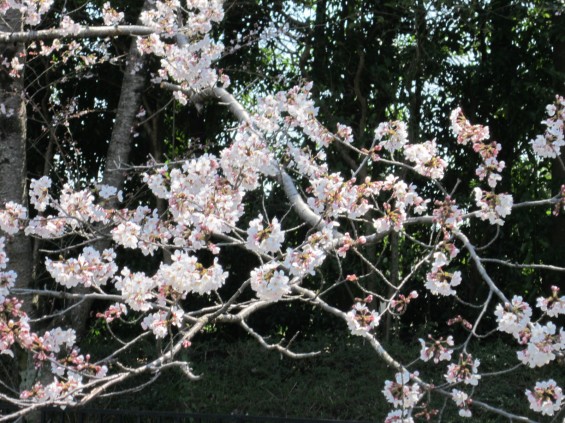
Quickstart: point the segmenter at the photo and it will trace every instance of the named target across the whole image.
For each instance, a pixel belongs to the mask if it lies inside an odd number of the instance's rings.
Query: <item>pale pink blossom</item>
[[[29,193],[30,199],[30,203],[34,206],[37,211],[41,212],[45,211],[49,204],[50,200],[48,191],[52,183],[50,177],[44,176],[39,179],[32,179],[30,183],[30,189]]]
[[[462,279],[460,270],[452,273],[445,271],[440,268],[438,268],[426,274],[426,281],[424,285],[433,295],[438,295],[445,296],[456,295],[456,291],[453,288],[461,284]]]
[[[513,335],[517,335],[527,327],[530,321],[532,314],[531,308],[527,302],[525,302],[521,296],[514,296],[510,304],[507,303],[503,305],[499,304],[496,306],[495,313],[497,320],[499,330]]]
[[[544,415],[552,416],[561,409],[563,402],[563,394],[562,390],[552,378],[546,381],[537,382],[533,391],[529,390],[525,391],[527,397],[530,404],[531,409]]]
[[[476,386],[481,378],[481,376],[477,373],[480,362],[478,359],[473,359],[470,354],[460,354],[459,360],[457,364],[450,364],[445,375],[447,382],[452,383],[457,383],[462,382],[468,385]]]
[[[289,279],[282,270],[277,270],[279,263],[268,263],[257,268],[251,271],[250,275],[251,285],[252,289],[256,292],[258,298],[263,301],[276,302],[291,291],[290,283]]]
[[[263,224],[263,216],[260,215],[259,217],[251,221],[249,228],[247,231],[247,246],[252,250],[267,254],[277,252],[280,248],[284,240],[284,231],[282,231],[277,218],[273,218],[270,224],[266,225]]]
[[[379,324],[380,318],[379,314],[375,311],[369,309],[365,303],[358,302],[353,305],[351,310],[346,315],[346,321],[350,332],[354,335],[363,335],[369,332]]]
[[[462,391],[453,388],[452,393],[452,398],[453,400],[459,408],[459,415],[462,417],[472,417],[472,414],[469,408],[473,401],[470,399],[468,394]]]
[[[447,361],[451,360],[453,350],[448,347],[453,347],[454,343],[453,338],[451,335],[445,339],[442,337],[436,340],[429,335],[428,337],[431,342],[427,342],[422,339],[418,339],[421,345],[420,355],[420,359],[426,362],[432,359],[436,364],[440,361]]]
[[[565,314],[565,296],[559,297],[560,288],[556,286],[551,287],[552,292],[551,296],[546,298],[541,297],[537,298],[537,306],[550,317],[556,317],[560,314]]]
[[[380,123],[375,132],[375,140],[379,141],[379,145],[391,153],[404,147],[408,141],[408,134],[406,124],[400,121],[393,121]]]
[[[111,26],[120,24],[124,17],[124,12],[119,12],[111,6],[109,2],[104,2],[102,10],[103,20],[105,25]]]
[[[22,227],[28,216],[28,212],[26,208],[19,204],[10,201],[6,203],[4,209],[0,211],[0,229],[9,235],[13,235],[17,233]]]
[[[411,374],[407,371],[406,371],[396,373],[394,382],[389,380],[385,381],[385,387],[382,391],[387,401],[393,405],[396,408],[408,409],[414,407],[419,401],[423,394],[419,384],[415,382],[412,382],[414,376],[418,376],[418,373]]]
[[[409,411],[411,410],[404,410],[400,409],[398,410],[394,410],[388,413],[385,419],[385,423],[414,423],[414,419],[410,416]]]

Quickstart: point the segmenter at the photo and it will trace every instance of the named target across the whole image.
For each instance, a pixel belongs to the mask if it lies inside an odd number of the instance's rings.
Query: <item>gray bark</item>
[[[23,69],[18,77],[10,77],[5,73],[0,76],[0,103],[5,106],[6,113],[0,113],[0,207],[4,207],[5,203],[12,201],[27,206],[27,194],[26,131],[27,117],[24,91]],[[8,268],[17,272],[16,288],[32,288],[32,251],[30,239],[23,234],[23,232],[12,236],[2,234],[6,239],[6,253],[9,259]],[[29,354],[23,353],[17,355],[10,372],[14,377],[9,381],[16,390],[22,387],[29,387],[35,376],[35,369]],[[21,15],[11,9],[0,22],[0,31],[20,31],[22,27]],[[0,60],[10,60],[21,53],[25,47],[21,44],[9,43],[0,45],[3,56]],[[24,303],[23,308],[29,315],[32,311],[30,296],[23,296]]]
[[[154,33],[154,29],[146,26],[138,25],[119,25],[117,26],[107,26],[91,27],[87,26],[81,27],[79,31],[75,33],[70,33],[66,30],[58,29],[36,30],[22,31],[21,27],[18,29],[10,30],[5,27],[0,27],[0,43],[13,43],[37,41],[41,40],[45,41],[49,40],[71,38],[69,39],[90,38],[102,38],[116,36],[145,36]]]
[[[7,114],[0,113],[0,200],[2,208],[6,202],[13,201],[27,206],[26,195],[26,107],[24,99],[24,89],[23,72],[18,78],[12,78],[4,73],[0,78],[0,103],[4,104]],[[6,236],[6,251],[10,260],[9,267],[18,273],[17,288],[29,288],[31,280],[30,245],[29,239],[22,235]],[[10,10],[2,21],[0,19],[0,31],[13,31],[21,30],[22,24],[20,14]],[[24,50],[21,44],[2,44],[3,57],[9,61]]]
[[[111,137],[105,163],[105,169],[102,183],[115,187],[119,190],[123,188],[125,177],[124,172],[119,170],[122,165],[128,162],[132,144],[132,129],[135,123],[136,115],[141,104],[142,91],[146,81],[146,72],[144,66],[144,59],[139,53],[136,46],[136,40],[132,40],[129,51],[127,63],[121,88],[121,92]],[[86,333],[89,316],[92,306],[92,299],[87,299],[71,310],[71,320],[78,339],[82,339]],[[102,241],[96,244],[97,249],[102,250],[110,246],[109,241]],[[90,290],[78,287],[74,292],[85,294]],[[118,207],[117,200],[113,199],[106,206],[113,207]],[[144,10],[148,9],[150,1],[146,0],[144,6]]]

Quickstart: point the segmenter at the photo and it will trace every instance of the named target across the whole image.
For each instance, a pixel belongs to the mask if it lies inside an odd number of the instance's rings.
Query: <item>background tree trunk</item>
[[[143,59],[138,52],[136,40],[133,39],[129,50],[128,59],[121,87],[121,91],[114,124],[106,158],[102,183],[114,187],[120,190],[124,187],[125,173],[118,169],[128,162],[132,144],[132,130],[134,126],[137,113],[141,105],[142,92],[146,82],[146,72]],[[78,339],[83,339],[87,329],[87,325],[92,305],[92,300],[87,300],[72,309],[71,317]],[[96,247],[99,251],[110,247],[109,239],[97,243]],[[118,199],[111,198],[108,207],[118,207]],[[77,287],[74,292],[86,294],[89,290],[83,287]],[[146,0],[142,10],[148,10],[150,1]]]
[[[26,154],[27,150],[26,135],[27,116],[24,92],[24,77],[23,71],[16,77],[11,77],[5,72],[0,75],[0,103],[5,107],[6,113],[0,113],[0,207],[11,201],[27,206],[27,171]],[[6,236],[5,247],[9,259],[8,268],[17,273],[16,288],[30,288],[32,284],[32,254],[31,239],[20,233],[12,236]],[[23,353],[16,356],[16,361],[10,361],[3,371],[10,377],[1,379],[15,389],[26,388],[31,385],[35,377],[35,367],[29,354]],[[20,13],[10,9],[0,22],[0,31],[21,31],[23,27]],[[14,58],[23,61],[24,44],[20,43],[0,46],[4,58],[9,62]],[[33,312],[31,298],[23,296],[24,302],[23,308],[29,316]]]

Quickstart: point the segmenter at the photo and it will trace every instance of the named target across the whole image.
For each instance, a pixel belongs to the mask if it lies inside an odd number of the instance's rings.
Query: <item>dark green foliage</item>
[[[294,360],[260,348],[252,341],[243,339],[227,342],[219,340],[212,335],[204,335],[184,353],[184,357],[193,364],[193,372],[202,375],[201,381],[189,382],[182,374],[171,372],[163,374],[154,385],[137,394],[113,400],[101,400],[95,405],[113,409],[152,410],[255,415],[383,421],[389,409],[382,392],[385,380],[393,378],[394,372],[375,358],[374,353],[359,337],[338,337],[326,332],[308,340],[297,340],[295,351],[322,351],[321,355],[315,358]],[[501,341],[480,344],[481,373],[486,373],[481,381],[482,387],[476,399],[521,414],[529,415],[528,404],[523,401],[523,391],[534,385],[536,380],[558,376],[549,374],[545,369],[534,371],[522,367],[503,377],[487,374],[498,371],[500,367],[517,363],[515,352]],[[410,340],[393,340],[385,347],[400,360],[409,361],[418,354],[420,346],[414,333]],[[432,363],[418,363],[417,367],[423,375],[440,386],[443,382],[444,366],[437,366]],[[450,422],[460,421],[452,400],[448,400],[443,416],[443,421]],[[473,408],[474,421],[496,422],[498,417]],[[442,409],[444,402],[443,397],[435,397],[429,408]],[[143,351],[135,351],[139,355],[143,360]],[[154,347],[148,342],[147,349]]]

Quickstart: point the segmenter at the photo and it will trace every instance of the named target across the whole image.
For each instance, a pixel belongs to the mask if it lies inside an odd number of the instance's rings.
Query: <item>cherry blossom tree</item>
[[[532,208],[537,213],[561,213],[565,207],[565,185],[546,199],[516,203],[511,192],[498,192],[499,181],[508,176],[498,154],[505,147],[490,138],[488,127],[470,122],[459,107],[444,121],[453,131],[453,148],[443,151],[433,139],[410,143],[406,123],[396,119],[376,126],[371,147],[359,149],[346,122],[330,129],[320,122],[309,82],[245,102],[230,90],[229,76],[214,67],[226,48],[211,34],[224,15],[221,0],[146,0],[136,24],[124,22],[124,14],[109,3],[88,12],[98,24],[82,25],[64,10],[56,11],[58,26],[41,27],[54,2],[47,0],[8,0],[1,3],[0,44],[5,45],[0,112],[5,137],[0,150],[0,231],[0,352],[10,358],[27,353],[38,371],[23,379],[19,392],[3,389],[0,398],[18,408],[0,417],[5,422],[48,405],[79,406],[117,391],[123,382],[145,375],[149,384],[166,369],[178,368],[190,379],[198,379],[198,363],[189,364],[179,358],[208,324],[238,325],[263,347],[296,358],[307,358],[319,352],[295,352],[287,342],[272,343],[249,324],[250,316],[280,303],[305,303],[342,320],[343,331],[366,339],[382,362],[394,369],[381,390],[391,409],[386,422],[410,422],[440,413],[428,404],[431,396],[443,397],[465,417],[480,409],[514,421],[532,422],[563,412],[562,380],[541,380],[520,394],[530,403],[531,415],[521,415],[473,398],[489,377],[506,375],[515,370],[557,365],[565,350],[565,333],[558,318],[565,313],[565,298],[556,286],[531,304],[524,299],[525,293],[509,291],[488,269],[493,265],[564,273],[559,266],[511,261],[483,256],[486,247],[474,245],[469,229],[472,223],[499,230],[516,209]],[[100,64],[116,60],[108,46],[115,36],[132,39],[107,155],[94,186],[48,168],[43,176],[26,179],[26,109],[33,109],[34,97],[23,85],[25,73],[37,58],[73,65],[77,71],[96,73]],[[187,157],[149,158],[142,164],[134,164],[129,157],[136,129],[145,119],[139,92],[146,87],[163,91],[181,105],[222,104],[236,123],[225,131],[230,141],[221,143],[218,152],[197,151]],[[445,333],[419,340],[421,350],[411,363],[400,362],[387,351],[377,332],[384,317],[401,315],[418,301],[433,301],[446,297],[466,308],[466,313],[438,323]],[[105,305],[97,315],[111,328],[118,320],[132,322],[137,330],[107,357],[93,357],[79,346],[93,300]],[[554,158],[558,167],[564,142],[565,99],[558,95],[548,107],[539,136],[529,143],[540,163]],[[370,247],[387,241],[391,235],[401,237],[417,255],[406,272],[391,278],[373,260]],[[461,195],[458,188],[441,184],[452,157],[461,149],[479,159],[472,190]],[[494,373],[481,373],[480,339],[498,335],[515,348],[515,360]],[[72,104],[60,105],[53,89],[44,129],[48,135],[55,125],[87,112]],[[238,251],[255,260],[246,278],[235,280],[222,260],[229,251]],[[326,154],[338,146],[357,158],[358,170],[348,175],[331,168]],[[34,288],[30,262],[31,244],[46,246],[37,252],[54,285]],[[147,338],[162,340],[159,352],[131,367],[122,360]],[[344,284],[360,294],[346,310],[332,303],[328,293]],[[275,191],[284,196],[285,210],[249,207],[250,198],[264,198]],[[478,302],[465,288],[464,267],[472,267],[479,277],[485,296]],[[37,318],[30,303],[32,296],[60,300],[60,308]],[[158,266],[147,272],[126,259],[132,252],[158,261]],[[432,383],[421,364],[432,361],[443,375],[442,383]],[[145,195],[132,196],[124,182],[133,175],[139,179]],[[362,169],[380,168],[383,177],[358,179]],[[331,281],[318,278],[320,270],[330,262],[335,264]],[[364,264],[355,273],[344,272],[352,258]],[[453,325],[462,326],[464,337],[448,333]],[[364,283],[371,277],[380,281],[377,289]],[[58,324],[66,314],[74,324]],[[54,323],[46,329],[39,324],[51,319]]]

